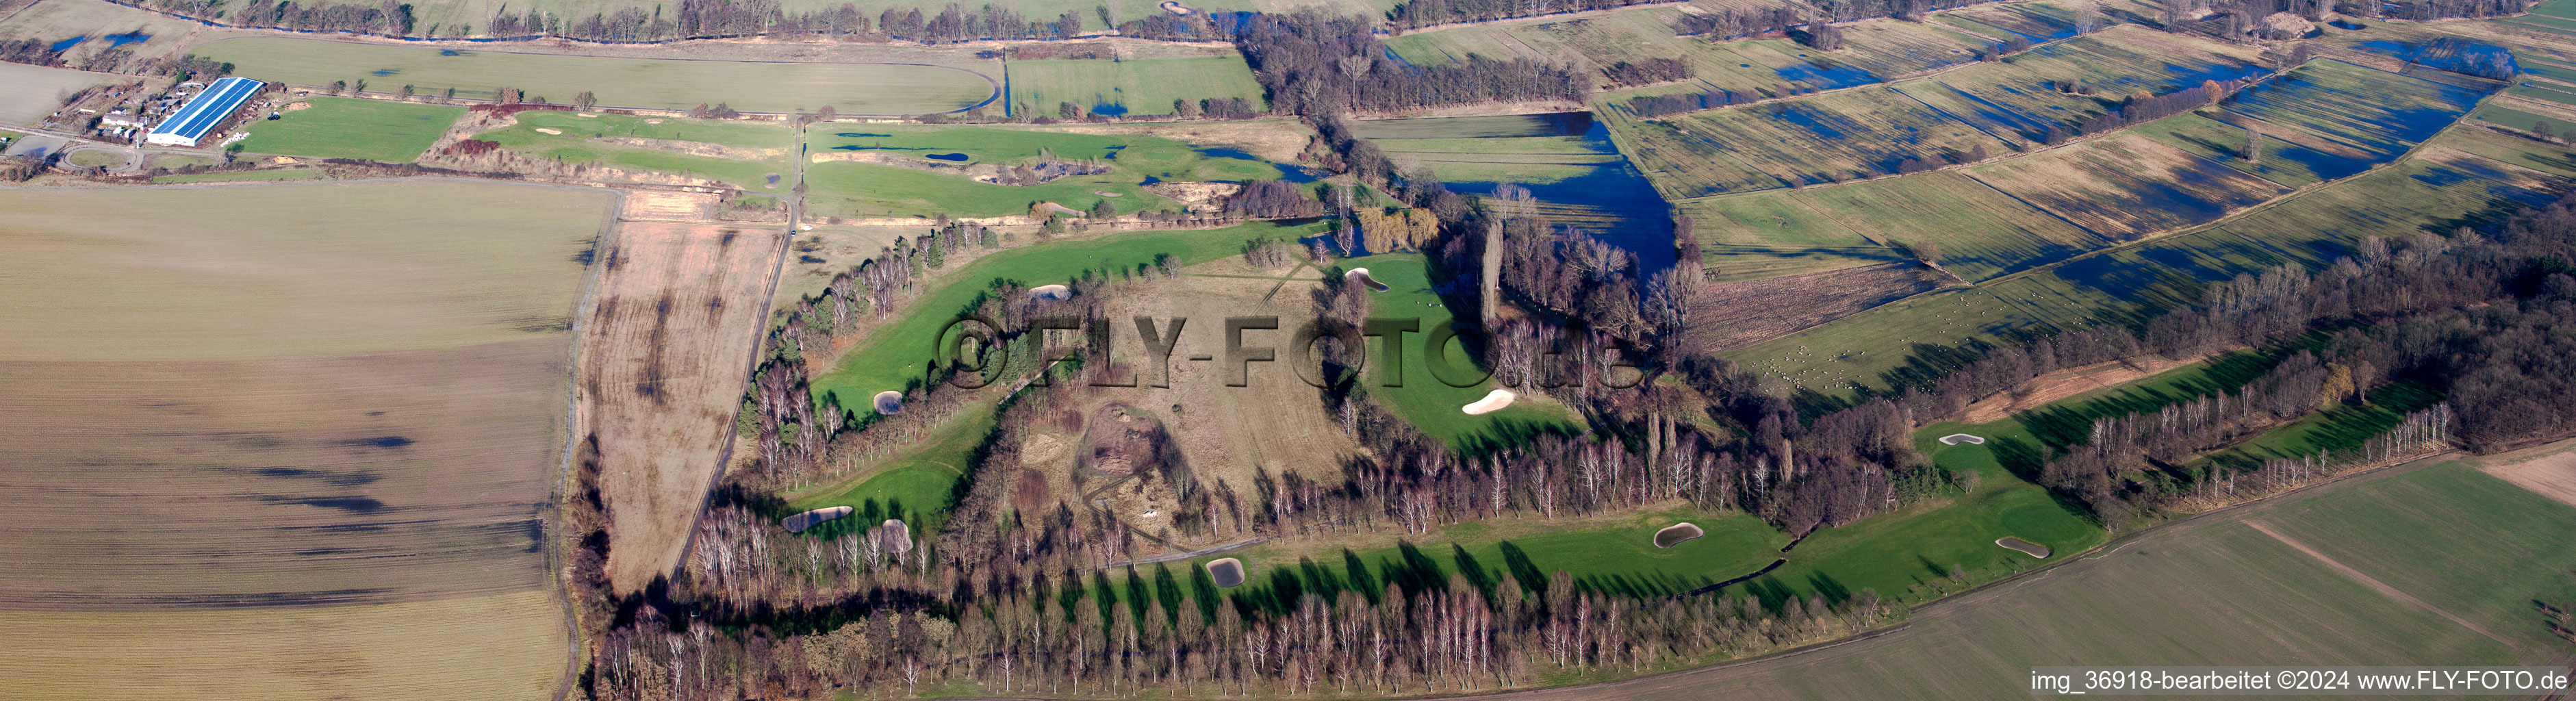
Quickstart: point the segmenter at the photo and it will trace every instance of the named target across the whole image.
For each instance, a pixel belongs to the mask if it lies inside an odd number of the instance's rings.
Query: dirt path
[[[2313,558],[2349,578],[2393,599],[2408,603],[2433,613],[2512,648],[2520,649],[2516,643],[2477,624],[2378,580],[2333,558],[2309,545],[2273,529],[2262,521],[2247,519],[2244,524]]]
[[[1267,541],[1268,537],[1256,537],[1208,548],[1184,553],[1171,554],[1117,563],[1099,569],[1110,569],[1127,566],[1152,564],[1187,560],[1246,548]]]
[[[2151,355],[2135,361],[2114,361],[2053,372],[2034,379],[2027,386],[2029,391],[2021,395],[2002,394],[1971,404],[1960,419],[1963,423],[1981,424],[2005,419],[2018,412],[2097,390],[2120,385],[2194,363],[2232,349],[2221,349],[2183,359],[2169,360]]]

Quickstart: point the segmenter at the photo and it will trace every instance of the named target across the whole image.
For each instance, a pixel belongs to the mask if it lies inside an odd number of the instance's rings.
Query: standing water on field
[[[1609,138],[1607,127],[1586,111],[1531,115],[1394,119],[1361,121],[1358,131],[1400,162],[1413,160],[1430,167],[1452,191],[1475,196],[1490,195],[1497,184],[1514,183],[1529,188],[1546,220],[1598,237],[1637,256],[1640,282],[1673,265],[1676,257],[1669,205]]]

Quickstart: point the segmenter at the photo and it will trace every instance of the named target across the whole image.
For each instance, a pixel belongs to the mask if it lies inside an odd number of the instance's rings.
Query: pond
[[[969,160],[970,156],[964,153],[935,153],[931,154],[925,154],[925,157],[939,160],[960,162]]]

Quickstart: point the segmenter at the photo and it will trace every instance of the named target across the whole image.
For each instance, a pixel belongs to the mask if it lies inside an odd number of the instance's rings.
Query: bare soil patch
[[[756,344],[754,334],[766,316],[776,261],[788,239],[782,230],[627,221],[620,223],[595,292],[595,307],[583,334],[579,383],[584,430],[599,443],[602,491],[610,521],[611,551],[606,571],[618,591],[634,591],[674,566],[733,437],[733,423]]]
[[[2221,349],[2207,354],[2172,360],[2154,356],[2128,361],[2114,361],[2052,372],[2033,379],[2018,392],[2009,392],[1970,404],[1960,419],[1962,423],[1979,424],[2002,420],[2015,413],[2100,389],[2117,386],[2187,365],[2228,349]]]
[[[2553,453],[2507,463],[2483,465],[2481,470],[2491,475],[2525,488],[2546,497],[2571,505],[2576,505],[2576,450],[2562,450]]]
[[[1155,281],[1142,292],[1112,297],[1108,319],[1148,316],[1166,328],[1174,318],[1187,318],[1171,358],[1168,387],[1152,387],[1162,375],[1146,363],[1143,342],[1130,326],[1120,328],[1113,351],[1118,360],[1138,369],[1138,388],[1106,388],[1107,395],[1162,414],[1166,427],[1198,477],[1212,489],[1217,481],[1229,482],[1239,495],[1253,495],[1253,471],[1337,475],[1342,459],[1360,452],[1335,418],[1324,412],[1318,391],[1301,380],[1287,365],[1293,354],[1285,351],[1294,329],[1313,317],[1312,293],[1321,288],[1321,282],[1185,276]],[[1192,355],[1223,356],[1223,320],[1229,316],[1280,316],[1281,331],[1247,331],[1245,344],[1280,347],[1280,362],[1250,363],[1246,387],[1227,387],[1225,363],[1189,360]]]
[[[1892,263],[1806,275],[1710,285],[1692,300],[1688,314],[1694,340],[1703,352],[1715,352],[1745,346],[1801,330],[1937,287],[1941,278],[1916,263]]]
[[[630,191],[624,197],[619,215],[621,219],[635,220],[702,221],[710,220],[719,202],[719,196],[710,193],[655,191]]]

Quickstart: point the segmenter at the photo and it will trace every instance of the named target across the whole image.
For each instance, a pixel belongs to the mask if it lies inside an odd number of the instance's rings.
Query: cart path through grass
[[[2383,582],[2337,560],[2307,544],[2275,530],[2261,520],[2247,518],[2245,525],[2311,557],[2338,573],[2390,598],[2413,605],[2435,614],[2505,645],[2520,649],[2518,644],[2477,624]]]

